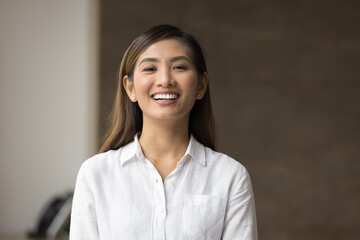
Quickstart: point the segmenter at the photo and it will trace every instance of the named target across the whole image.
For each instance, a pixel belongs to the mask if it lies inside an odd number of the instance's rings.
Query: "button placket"
[[[166,215],[166,207],[165,194],[164,185],[160,176],[155,167],[152,166],[151,170],[152,174],[153,184],[153,195],[154,203],[155,207],[154,212],[153,233],[154,239],[165,239]]]

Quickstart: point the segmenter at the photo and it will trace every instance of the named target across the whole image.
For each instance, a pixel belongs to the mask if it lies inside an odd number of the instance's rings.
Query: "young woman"
[[[229,157],[216,151],[214,123],[211,105],[207,70],[201,47],[192,36],[173,26],[161,25],[152,28],[137,37],[125,53],[121,64],[118,87],[108,134],[99,154],[85,161],[79,171],[74,195],[71,222],[70,239],[136,240],[159,239],[185,240],[192,239],[257,239],[257,230],[254,200],[250,179],[246,170],[241,164]]]

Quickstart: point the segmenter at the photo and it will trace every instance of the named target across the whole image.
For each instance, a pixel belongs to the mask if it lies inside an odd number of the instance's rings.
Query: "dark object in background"
[[[69,193],[64,196],[58,196],[53,199],[45,209],[41,216],[36,230],[28,233],[28,237],[32,238],[45,237],[69,237],[70,219],[73,193]]]

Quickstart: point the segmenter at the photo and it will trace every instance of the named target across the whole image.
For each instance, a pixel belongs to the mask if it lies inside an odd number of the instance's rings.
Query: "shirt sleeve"
[[[240,179],[238,183],[234,190],[229,197],[227,206],[226,211],[223,231],[221,240],[258,240],[255,206],[254,197],[250,178],[245,168],[243,168]]]
[[[73,200],[72,210],[71,214],[70,233],[70,240],[97,240],[101,238],[99,238],[95,206],[94,196],[91,190],[86,170],[86,161],[80,169],[77,177]]]

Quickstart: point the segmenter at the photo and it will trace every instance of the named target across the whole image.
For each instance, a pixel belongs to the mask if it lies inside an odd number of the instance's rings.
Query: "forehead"
[[[176,56],[180,56],[182,55],[188,57],[190,60],[191,56],[191,52],[189,48],[186,44],[179,40],[175,39],[165,39],[154,43],[151,45],[139,56],[138,61],[141,61],[141,59],[150,57],[155,58],[165,58],[169,57],[170,58]]]

